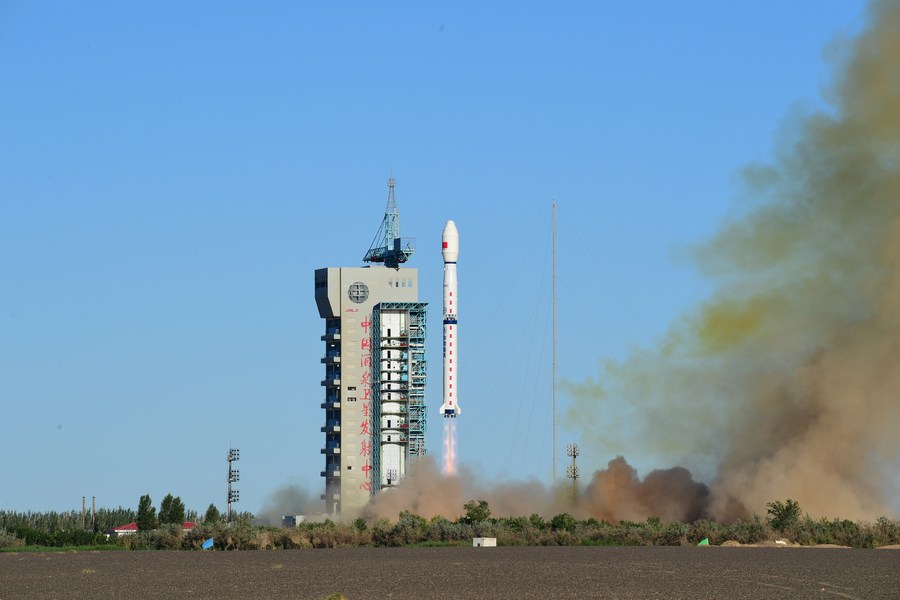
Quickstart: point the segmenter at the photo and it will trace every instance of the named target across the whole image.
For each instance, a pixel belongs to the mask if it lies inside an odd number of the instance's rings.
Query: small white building
[[[496,538],[492,537],[477,537],[473,539],[473,547],[497,547]]]
[[[282,527],[287,529],[288,528],[295,528],[304,523],[306,519],[304,515],[282,515]]]

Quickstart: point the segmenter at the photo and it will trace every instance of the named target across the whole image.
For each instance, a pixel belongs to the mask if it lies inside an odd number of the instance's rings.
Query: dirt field
[[[376,548],[315,550],[216,552],[105,552],[0,554],[0,600],[27,598],[203,598],[218,599],[263,598],[323,598],[340,591],[350,600],[366,598],[416,599],[473,598],[718,598],[849,598],[853,599],[900,598],[900,551],[817,548],[718,548],[641,547],[635,548],[537,547],[495,548]]]

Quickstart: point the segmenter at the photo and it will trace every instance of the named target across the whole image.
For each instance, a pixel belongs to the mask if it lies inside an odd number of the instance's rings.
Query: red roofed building
[[[108,535],[126,535],[135,533],[138,531],[138,527],[136,523],[133,522],[128,524],[116,527],[108,531]],[[182,524],[182,529],[185,531],[189,531],[196,527],[196,523],[187,521]]]
[[[138,532],[138,527],[136,523],[133,522],[131,523],[113,528],[110,533],[118,535],[132,534]]]

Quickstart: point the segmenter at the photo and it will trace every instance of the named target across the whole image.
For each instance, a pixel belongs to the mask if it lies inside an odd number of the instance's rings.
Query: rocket
[[[439,410],[444,417],[455,417],[461,413],[458,401],[458,325],[457,262],[459,250],[459,233],[453,220],[448,220],[442,232],[442,254],[444,266],[443,287],[443,403]]]

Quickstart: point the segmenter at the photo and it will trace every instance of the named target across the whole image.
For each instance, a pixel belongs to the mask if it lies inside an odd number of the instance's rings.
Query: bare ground
[[[485,596],[493,598],[772,598],[828,598],[872,599],[900,597],[900,552],[850,549],[844,552],[812,548],[631,547],[625,548],[554,547],[502,547],[498,548],[358,548],[347,549],[225,552],[104,552],[0,554],[0,600],[27,598],[206,598],[222,600],[244,598],[324,598],[340,592],[350,600],[365,598],[464,598]]]

